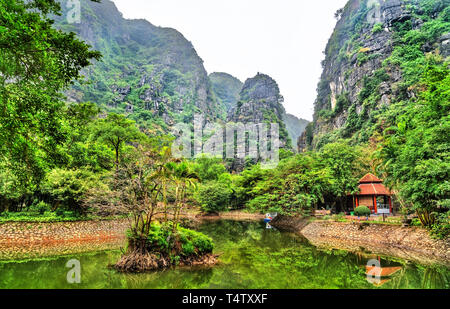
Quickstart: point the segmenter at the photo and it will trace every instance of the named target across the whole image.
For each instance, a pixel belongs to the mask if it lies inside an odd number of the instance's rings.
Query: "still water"
[[[339,250],[322,251],[309,244],[307,240],[294,234],[267,229],[263,223],[231,221],[206,222],[197,229],[212,237],[215,243],[215,253],[220,254],[220,264],[213,267],[179,268],[143,274],[120,274],[106,267],[116,262],[121,253],[119,249],[99,252],[68,255],[37,260],[13,261],[0,261],[0,288],[81,288],[100,289],[104,288],[121,289],[149,288],[188,289],[192,288],[257,289],[261,288],[276,289],[369,288],[437,288],[446,289],[450,288],[450,269],[440,266],[422,266],[392,258],[372,256],[364,254],[355,254]],[[79,260],[81,268],[80,284],[67,282],[67,274],[70,269],[66,267],[67,262],[73,259]],[[370,259],[378,260],[386,277],[368,279],[366,265]]]

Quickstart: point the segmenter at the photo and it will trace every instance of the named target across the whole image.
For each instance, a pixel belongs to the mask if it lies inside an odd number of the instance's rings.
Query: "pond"
[[[199,288],[212,289],[284,289],[361,288],[365,289],[384,288],[433,288],[448,289],[450,285],[450,270],[442,266],[423,266],[393,258],[373,256],[369,254],[356,254],[339,250],[325,251],[317,249],[301,236],[266,228],[264,222],[216,221],[202,224],[198,229],[212,237],[215,243],[215,253],[220,254],[221,264],[211,267],[178,268],[142,274],[121,274],[109,269],[108,265],[116,262],[121,253],[119,247],[114,250],[77,254],[48,258],[19,261],[0,261],[0,288],[37,288],[52,289],[56,288],[133,289],[141,288],[162,289],[195,289]],[[70,269],[65,265],[74,258],[80,262],[81,274],[80,283],[68,283],[67,274]],[[384,277],[374,278],[366,274],[366,266],[369,260],[380,263]]]

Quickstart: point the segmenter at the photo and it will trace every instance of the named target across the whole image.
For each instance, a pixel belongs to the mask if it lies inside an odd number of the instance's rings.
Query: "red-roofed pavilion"
[[[392,205],[391,192],[385,187],[380,179],[373,174],[369,173],[359,180],[359,190],[361,191],[353,196],[353,207],[366,206],[371,210],[373,214],[387,214],[392,213],[393,210]]]

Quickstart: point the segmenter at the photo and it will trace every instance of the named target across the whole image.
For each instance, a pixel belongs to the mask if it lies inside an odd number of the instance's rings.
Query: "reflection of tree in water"
[[[177,268],[138,274],[118,274],[122,279],[122,288],[133,289],[152,289],[156,288],[160,289],[186,289],[195,287],[198,288],[204,288],[208,286],[213,274],[213,269],[209,267],[201,267],[197,268],[191,269],[186,268],[176,269]]]
[[[444,267],[425,267],[413,264],[407,264],[399,259],[381,258],[381,265],[385,267],[402,265],[402,269],[391,276],[389,281],[380,287],[370,284],[366,279],[366,265],[368,260],[376,257],[366,253],[356,254],[338,250],[319,250],[301,236],[273,230],[266,230],[263,223],[226,221],[204,223],[199,229],[214,239],[217,253],[223,253],[220,259],[222,263],[211,268],[176,268],[163,271],[141,274],[120,274],[114,270],[108,269],[107,265],[116,262],[120,252],[99,252],[34,261],[4,263],[0,263],[0,288],[155,288],[240,288],[245,289],[256,288],[369,288],[449,288],[449,270]],[[68,269],[64,266],[70,258],[80,259],[82,271],[80,285],[69,285],[66,280]]]
[[[248,236],[253,234],[253,236],[258,235],[252,232],[258,231],[259,235],[261,230],[260,224],[251,223],[243,221],[220,220],[222,221],[207,222],[202,225],[199,230],[206,234],[214,239],[215,243],[219,244],[222,242],[235,242],[240,240],[244,237],[248,237]]]
[[[422,284],[421,288],[424,289],[441,289],[443,288],[448,289],[449,287],[449,278],[443,273],[442,268],[434,267],[429,267],[425,269],[423,276]]]
[[[366,286],[364,270],[359,268],[354,256],[343,251],[320,252],[302,237],[292,234],[271,230],[264,229],[264,225],[252,223],[221,222],[215,233],[226,239],[232,234],[229,241],[221,243],[219,250],[223,251],[222,259],[227,267],[217,269],[214,278],[221,279],[212,283],[221,286],[227,286],[239,288],[312,288],[335,287],[345,288]]]

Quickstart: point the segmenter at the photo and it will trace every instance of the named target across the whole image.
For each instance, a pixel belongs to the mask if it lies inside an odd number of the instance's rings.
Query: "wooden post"
[[[374,212],[376,215],[377,211],[377,199],[375,195],[373,196],[374,206]]]
[[[393,215],[393,212],[392,199],[390,195],[388,198],[389,200],[390,211]]]

